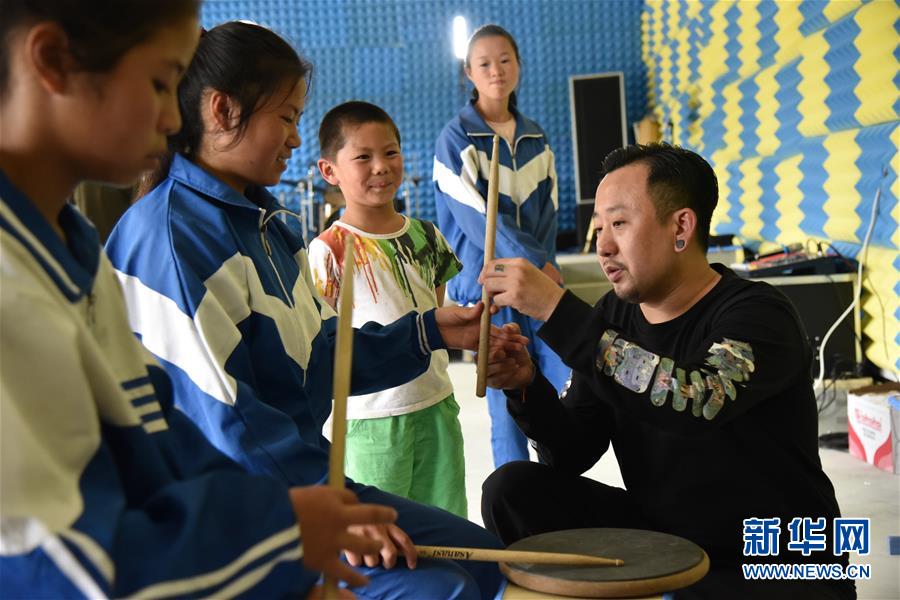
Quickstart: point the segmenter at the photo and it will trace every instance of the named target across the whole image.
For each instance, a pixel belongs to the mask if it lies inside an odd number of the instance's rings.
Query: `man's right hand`
[[[397,512],[389,507],[370,504],[359,504],[355,494],[347,489],[337,490],[323,486],[310,486],[289,489],[290,499],[300,526],[303,543],[303,563],[308,569],[322,572],[325,576],[346,582],[351,588],[368,584],[368,579],[340,560],[340,552],[347,551],[363,554],[378,553],[381,548],[380,541],[353,534],[347,530],[352,525],[376,525],[392,523],[397,519]]]
[[[509,306],[528,316],[543,321],[548,319],[564,294],[564,290],[552,279],[525,259],[518,258],[508,259],[495,259],[485,265],[479,277],[479,281],[492,295],[492,303],[501,306]]]

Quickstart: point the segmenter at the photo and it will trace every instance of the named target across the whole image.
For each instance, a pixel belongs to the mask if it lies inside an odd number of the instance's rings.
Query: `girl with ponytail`
[[[327,474],[329,445],[321,430],[330,412],[336,319],[333,310],[316,295],[302,238],[284,220],[292,217],[265,188],[278,182],[300,140],[297,129],[306,99],[311,67],[289,44],[267,28],[241,21],[220,25],[203,34],[196,55],[177,90],[184,125],[169,141],[171,156],[143,186],[148,192],[125,213],[106,245],[125,292],[132,327],[145,346],[160,359],[174,381],[176,403],[214,445],[250,472],[271,476],[289,486],[319,484]],[[348,480],[348,486],[362,501],[391,506],[399,512],[398,525],[357,526],[350,530],[382,545],[380,552],[346,552],[347,562],[362,569],[372,582],[363,592],[366,597],[493,597],[503,580],[495,564],[417,559],[412,540],[425,545],[499,547],[499,541],[482,528],[453,515]],[[438,309],[422,314],[413,311],[390,325],[367,324],[354,333],[352,394],[363,394],[403,384],[426,370],[432,349],[476,346],[480,309]]]

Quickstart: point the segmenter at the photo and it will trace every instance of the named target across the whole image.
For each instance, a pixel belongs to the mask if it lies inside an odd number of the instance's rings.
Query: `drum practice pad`
[[[658,594],[685,587],[700,580],[709,570],[709,558],[698,545],[679,537],[654,531],[608,528],[561,530],[537,535],[513,543],[507,549],[550,552],[568,552],[623,559],[624,566],[585,567],[560,565],[540,565],[520,563],[500,563],[501,570],[511,581],[525,588],[554,594],[595,598],[617,598]]]

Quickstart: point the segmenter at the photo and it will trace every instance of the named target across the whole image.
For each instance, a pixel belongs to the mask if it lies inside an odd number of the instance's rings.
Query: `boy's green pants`
[[[467,518],[463,440],[458,418],[459,407],[452,394],[442,401],[423,410],[397,416],[369,419],[352,419],[348,421],[346,444],[346,475],[358,482],[375,486],[384,491],[444,509],[463,518]]]

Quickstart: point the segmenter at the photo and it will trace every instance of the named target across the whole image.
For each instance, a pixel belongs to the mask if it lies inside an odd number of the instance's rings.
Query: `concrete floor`
[[[842,513],[845,517],[869,517],[871,521],[871,552],[869,556],[851,558],[851,562],[871,565],[872,579],[856,582],[860,600],[900,600],[900,556],[889,556],[888,551],[888,536],[900,536],[900,476],[889,474],[864,463],[846,453],[832,450],[821,450],[821,456],[824,467],[835,486]],[[485,401],[475,397],[475,368],[472,363],[451,362],[450,374],[454,384],[456,398],[461,408],[460,417],[465,443],[469,516],[472,521],[482,524],[480,512],[481,483],[493,470],[490,446],[490,425]],[[611,450],[586,475],[608,484],[622,486],[621,476],[614,456]]]

